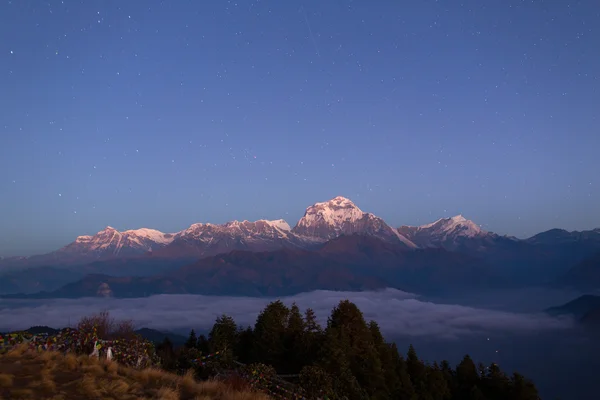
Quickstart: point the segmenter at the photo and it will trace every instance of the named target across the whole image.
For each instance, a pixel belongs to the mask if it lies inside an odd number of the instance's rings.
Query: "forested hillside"
[[[357,400],[378,399],[415,400],[539,400],[537,388],[530,380],[517,373],[507,375],[495,364],[487,366],[478,364],[467,355],[455,368],[446,361],[427,363],[420,359],[415,349],[410,346],[406,355],[402,354],[394,343],[386,342],[376,322],[366,322],[360,310],[350,301],[342,301],[332,312],[325,327],[319,326],[313,311],[308,308],[304,313],[294,304],[290,309],[279,300],[268,305],[259,315],[254,327],[242,328],[230,317],[224,315],[218,318],[207,336],[197,337],[193,330],[185,346],[176,350],[168,340],[156,347],[164,369],[175,371],[184,371],[189,368],[194,368],[199,379],[234,369],[240,363],[252,365],[250,369],[262,376],[279,374],[294,382],[301,393],[291,396],[302,397]],[[210,363],[189,361],[202,359],[202,355],[218,353]]]

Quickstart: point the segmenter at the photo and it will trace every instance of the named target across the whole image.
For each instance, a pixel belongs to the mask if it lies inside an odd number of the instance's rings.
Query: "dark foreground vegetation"
[[[447,361],[427,363],[419,358],[412,345],[405,356],[401,354],[395,344],[385,342],[376,321],[366,322],[360,310],[351,302],[343,301],[333,310],[325,328],[318,325],[313,310],[309,309],[303,314],[295,304],[289,309],[279,300],[268,305],[259,315],[254,327],[241,328],[228,316],[219,317],[207,336],[196,337],[193,330],[185,346],[175,350],[168,340],[157,346],[157,352],[162,361],[162,367],[173,372],[194,368],[199,379],[206,379],[219,368],[229,368],[237,362],[247,364],[263,364],[263,374],[272,367],[271,373],[283,374],[299,386],[306,397],[356,400],[379,399],[410,400],[539,400],[538,392],[533,383],[518,373],[507,375],[495,363],[489,366],[477,365],[468,355],[453,369]],[[222,353],[210,364],[201,367],[188,361],[204,354],[211,354],[218,351]]]
[[[62,376],[84,374],[85,385],[69,389],[87,391],[88,396],[67,398],[87,398],[94,393],[104,398],[188,398],[194,393],[199,394],[205,391],[203,397],[250,397],[243,393],[262,393],[272,398],[288,399],[353,400],[539,400],[539,395],[533,383],[518,373],[506,374],[495,363],[488,366],[476,364],[467,354],[454,369],[447,361],[427,362],[420,359],[411,344],[405,357],[394,344],[385,341],[376,322],[366,322],[357,306],[346,300],[333,309],[325,327],[320,326],[313,311],[308,308],[303,314],[295,304],[289,308],[280,301],[271,302],[259,315],[253,327],[241,328],[231,317],[224,315],[218,318],[207,336],[197,336],[193,330],[184,346],[175,347],[168,338],[155,346],[144,346],[149,364],[135,366],[135,358],[127,356],[136,343],[144,341],[135,333],[132,321],[114,322],[106,312],[82,319],[76,330],[79,338],[91,338],[92,343],[104,343],[96,367],[84,362],[93,347],[70,344],[70,348],[53,345],[45,352],[30,343],[28,351],[7,353],[0,360],[0,388],[15,387],[25,395],[42,390],[49,396],[52,388],[68,382]],[[153,392],[143,392],[149,374],[163,379],[152,384]],[[29,382],[24,377],[35,376],[36,372],[27,371],[37,365],[41,375]],[[108,346],[113,346],[113,363],[103,360],[108,353]],[[121,370],[128,377],[118,382],[115,374]],[[123,391],[122,397],[110,396],[109,391]],[[194,379],[207,383],[203,386],[193,386]],[[212,395],[207,395],[206,388],[213,388]],[[21,353],[24,358],[15,362]]]

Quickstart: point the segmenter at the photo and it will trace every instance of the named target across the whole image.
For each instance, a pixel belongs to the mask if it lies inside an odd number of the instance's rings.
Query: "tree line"
[[[271,302],[259,315],[253,327],[239,327],[231,316],[224,315],[218,318],[207,336],[197,336],[193,330],[184,346],[175,349],[168,339],[155,347],[163,368],[172,371],[183,371],[194,367],[198,379],[208,379],[218,370],[231,368],[234,362],[263,366],[262,370],[280,374],[298,374],[297,382],[307,397],[355,400],[505,400],[539,400],[538,392],[532,381],[517,372],[507,376],[495,363],[488,366],[476,364],[467,354],[454,369],[448,361],[427,363],[420,359],[411,344],[405,356],[398,349],[395,343],[386,342],[376,321],[366,322],[362,313],[354,303],[344,300],[333,309],[324,328],[319,325],[313,310],[309,308],[303,314],[295,303],[290,308],[280,301]],[[190,361],[218,351],[220,355],[213,362],[203,365]]]

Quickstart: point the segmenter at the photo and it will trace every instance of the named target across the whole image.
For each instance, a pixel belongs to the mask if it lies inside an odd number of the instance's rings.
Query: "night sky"
[[[554,227],[582,230],[600,226],[600,3],[596,1],[350,1],[346,0],[190,1],[1,1],[0,19],[0,255],[24,255],[57,249],[83,234],[92,234],[109,225],[121,230],[149,227],[169,232],[178,231],[195,222],[223,223],[230,220],[283,219],[294,225],[309,205],[340,195],[349,197],[363,210],[375,213],[393,226],[422,224],[460,213],[491,231],[523,237]]]

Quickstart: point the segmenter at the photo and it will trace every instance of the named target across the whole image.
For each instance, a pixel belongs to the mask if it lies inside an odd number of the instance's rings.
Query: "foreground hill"
[[[183,346],[175,347],[169,339],[154,347],[142,343],[132,335],[133,321],[116,321],[106,312],[82,318],[75,329],[45,340],[55,343],[55,348],[70,349],[66,356],[53,351],[31,351],[21,345],[12,345],[10,353],[0,356],[0,398],[59,399],[208,399],[217,397],[221,400],[267,400],[264,396],[249,392],[249,388],[268,394],[270,398],[281,399],[417,400],[432,399],[461,400],[467,399],[490,400],[496,399],[539,400],[537,388],[531,380],[516,372],[507,375],[494,362],[487,367],[476,363],[468,354],[453,368],[447,360],[430,363],[422,361],[411,344],[405,356],[400,352],[396,344],[386,341],[375,321],[367,321],[356,305],[347,300],[340,301],[332,310],[325,326],[320,325],[314,312],[309,307],[303,314],[296,303],[289,307],[279,300],[267,305],[259,314],[254,325],[242,329],[231,316],[223,315],[218,317],[208,335],[197,337],[193,329]],[[143,348],[146,358],[155,369],[127,369],[124,364],[135,365],[135,355]],[[106,360],[112,345],[116,362],[100,361],[87,355],[97,340],[104,344],[97,353],[101,360]]]
[[[196,382],[192,374],[180,376],[157,369],[136,370],[86,356],[63,355],[56,352],[30,352],[21,347],[0,356],[0,398],[15,399],[90,399],[109,398],[117,400],[124,399],[158,399],[169,400],[188,399],[253,400],[266,400],[269,398],[261,393],[236,391],[222,383],[214,381]]]
[[[420,400],[431,399],[464,400],[472,399],[485,400],[505,399],[516,400],[539,400],[539,394],[533,382],[517,372],[507,375],[497,364],[481,365],[467,355],[453,368],[448,361],[424,362],[411,344],[406,353],[401,352],[396,344],[386,341],[376,321],[367,321],[356,305],[344,299],[331,312],[325,326],[320,326],[312,309],[308,309],[303,313],[295,303],[289,307],[280,301],[270,302],[258,316],[254,325],[240,331],[235,320],[228,316],[218,317],[207,337],[197,337],[192,331],[183,349],[174,350],[168,343],[156,347],[157,353],[165,367],[176,370],[182,367],[181,360],[223,348],[227,349],[218,360],[225,365],[234,361],[248,365],[264,364],[272,371],[262,370],[265,376],[276,374],[298,374],[303,395],[298,391],[279,394],[280,383],[276,385],[272,398],[289,399],[316,399],[321,398],[359,400]],[[198,374],[205,373],[199,368]]]
[[[286,249],[264,252],[237,251],[205,258],[165,274],[146,277],[116,277],[103,274],[92,274],[53,291],[26,295],[5,295],[4,298],[55,298],[104,297],[142,297],[159,294],[185,294],[259,296],[282,296],[317,290],[360,291],[379,289],[389,287],[426,294],[437,294],[475,288],[488,288],[502,283],[491,268],[479,259],[441,249],[406,249],[404,244],[387,241],[368,235],[341,236],[329,241],[318,250]]]

